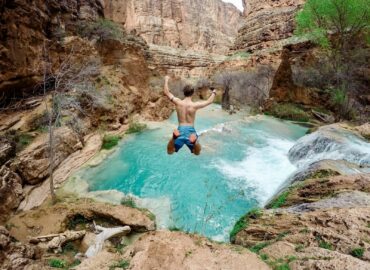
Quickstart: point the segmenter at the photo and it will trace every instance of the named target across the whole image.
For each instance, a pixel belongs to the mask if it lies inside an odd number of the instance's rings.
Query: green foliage
[[[361,248],[356,248],[352,250],[351,249],[350,255],[352,255],[354,257],[358,258],[362,258],[364,253],[364,248],[363,248],[359,247]]]
[[[249,250],[255,253],[260,253],[258,252],[272,243],[269,242],[263,242],[259,243],[255,245],[248,249],[251,249]]]
[[[295,121],[304,122],[308,122],[311,116],[297,105],[289,103],[285,103],[283,104],[275,104],[270,110],[267,114],[270,114],[278,118]]]
[[[144,131],[147,127],[147,125],[145,124],[140,123],[136,122],[130,122],[128,130],[127,129],[126,134],[140,133],[140,132]]]
[[[49,258],[48,264],[50,267],[55,268],[60,268],[62,269],[67,267],[67,262],[63,260],[54,258],[50,259]]]
[[[280,264],[274,267],[274,270],[289,270],[291,269],[287,263],[282,263],[284,264]]]
[[[329,250],[333,250],[333,248],[332,244],[323,240],[319,241],[319,247]]]
[[[117,262],[109,267],[109,270],[113,270],[118,268],[119,269],[127,269],[129,266],[130,265],[129,261],[125,260],[121,260]]]
[[[120,204],[121,202],[121,205],[127,206],[133,208],[137,208],[137,206],[134,200],[135,199],[130,196],[128,196],[123,198],[122,197]]]
[[[267,208],[275,209],[279,208],[285,204],[288,196],[289,196],[290,192],[290,190],[287,190],[279,195],[276,199],[267,205]]]
[[[234,226],[231,232],[230,233],[230,241],[233,242],[235,241],[235,238],[238,233],[244,229],[248,227],[250,218],[255,219],[259,218],[262,214],[262,213],[261,209],[257,208],[250,210],[247,214],[239,219]]]
[[[182,231],[182,229],[175,226],[172,226],[168,228],[170,229],[168,230],[173,231]]]
[[[267,261],[269,259],[268,255],[263,253],[264,254],[260,254],[260,257],[263,261]]]
[[[120,140],[121,138],[120,136],[112,135],[105,135],[103,138],[102,149],[109,150],[116,146]]]
[[[343,106],[346,102],[348,99],[348,97],[346,93],[343,89],[335,89],[331,91],[331,98],[334,105],[339,106]]]
[[[368,0],[308,0],[301,11],[298,14],[296,18],[297,24],[296,34],[301,36],[304,35],[322,46],[327,48],[334,45],[329,39],[330,33],[335,33],[342,37],[339,39],[348,38],[363,31],[365,34],[367,40],[369,36],[370,14],[370,6]]]
[[[99,41],[103,41],[111,39],[117,40],[121,40],[124,36],[124,32],[121,26],[118,24],[110,20],[101,18],[96,21],[92,23],[90,23],[92,22],[80,24],[78,32],[83,37],[92,38],[97,37]]]

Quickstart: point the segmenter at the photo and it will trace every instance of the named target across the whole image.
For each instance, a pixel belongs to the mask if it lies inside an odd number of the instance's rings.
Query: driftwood
[[[105,228],[101,226],[96,225],[94,221],[95,230],[99,232],[101,232],[96,236],[94,244],[89,247],[85,254],[85,256],[89,258],[94,256],[98,254],[103,248],[104,242],[109,239],[117,235],[126,235],[130,233],[131,229],[129,226],[110,228]]]
[[[314,116],[320,120],[326,123],[333,123],[335,120],[333,116],[331,115],[320,112],[313,110],[311,110]]]
[[[86,233],[85,229],[81,231],[65,231],[64,233],[56,234],[52,234],[41,236],[34,237],[30,238],[29,242],[33,244],[36,244],[43,249],[51,250],[57,253],[62,251],[62,247],[65,243],[79,239],[81,239]]]

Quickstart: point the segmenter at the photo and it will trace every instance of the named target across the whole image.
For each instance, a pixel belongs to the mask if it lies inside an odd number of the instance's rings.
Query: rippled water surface
[[[114,189],[137,197],[140,204],[152,210],[156,215],[160,227],[175,227],[190,231],[195,231],[218,240],[227,240],[229,232],[236,220],[248,210],[266,202],[279,186],[297,168],[288,161],[287,152],[306,131],[303,127],[264,116],[248,117],[242,113],[231,116],[223,112],[220,107],[214,106],[199,113],[196,126],[203,149],[201,156],[193,156],[185,146],[180,153],[170,156],[166,155],[166,145],[172,131],[176,126],[176,116],[143,133],[126,137],[120,144],[116,152],[104,161],[101,165],[83,170],[79,175],[88,182],[90,191],[109,190]]]

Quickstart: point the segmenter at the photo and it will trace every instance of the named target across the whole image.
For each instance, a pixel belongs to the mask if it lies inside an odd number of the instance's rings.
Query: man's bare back
[[[173,137],[168,144],[167,149],[168,154],[172,154],[177,151],[185,144],[188,146],[192,153],[196,155],[200,154],[201,147],[197,140],[198,137],[195,131],[194,126],[195,119],[197,110],[205,107],[213,103],[216,94],[213,90],[210,97],[206,101],[194,102],[192,100],[192,96],[194,92],[193,88],[189,86],[185,86],[184,91],[185,98],[181,100],[181,99],[175,97],[169,90],[168,85],[169,77],[166,75],[165,80],[164,92],[167,97],[175,104],[178,118],[179,125],[178,129],[174,131]]]

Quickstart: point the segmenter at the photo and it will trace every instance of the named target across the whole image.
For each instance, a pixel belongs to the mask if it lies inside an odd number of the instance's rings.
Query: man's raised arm
[[[171,101],[172,102],[176,104],[177,100],[177,98],[171,93],[169,89],[168,84],[170,78],[169,76],[165,76],[164,92],[164,93]]]
[[[213,103],[216,95],[216,91],[213,87],[211,88],[212,92],[209,98],[205,101],[197,102],[195,106],[197,108],[195,109],[200,109],[205,107]]]

